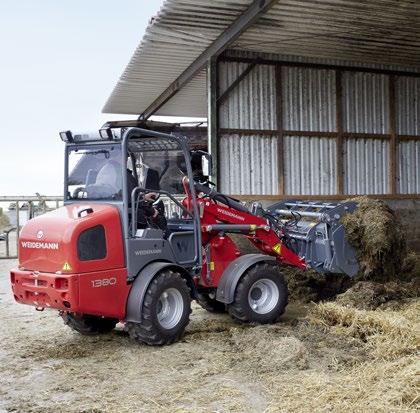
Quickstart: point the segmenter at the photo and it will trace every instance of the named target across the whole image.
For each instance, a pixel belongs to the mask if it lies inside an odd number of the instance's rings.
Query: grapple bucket
[[[337,203],[313,202],[306,201],[288,200],[271,205],[267,210],[283,223],[284,239],[285,244],[297,254],[304,259],[307,266],[321,273],[343,273],[352,277],[356,275],[359,268],[355,251],[348,242],[345,236],[345,230],[340,220],[345,214],[350,213],[357,208],[357,203],[353,202]]]

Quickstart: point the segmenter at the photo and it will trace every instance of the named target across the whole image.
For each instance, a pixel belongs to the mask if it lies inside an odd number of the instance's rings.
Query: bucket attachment
[[[345,214],[353,212],[357,207],[357,202],[336,203],[314,202],[291,200],[272,204],[267,210],[272,215],[282,222],[282,228],[284,236],[283,241],[286,245],[304,260],[307,266],[321,273],[343,273],[352,277],[356,275],[359,268],[355,251],[348,242],[345,236],[345,230],[340,220]]]

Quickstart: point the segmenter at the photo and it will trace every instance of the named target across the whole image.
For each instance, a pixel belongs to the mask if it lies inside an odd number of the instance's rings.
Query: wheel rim
[[[279,298],[279,290],[277,285],[270,279],[260,279],[253,284],[250,289],[248,295],[248,302],[250,306],[253,311],[259,314],[266,314],[273,310],[276,306],[278,302]]]
[[[163,291],[159,298],[158,303],[158,309],[157,316],[159,323],[163,328],[167,329],[171,329],[175,327],[179,322],[181,320],[184,308],[184,304],[183,299],[181,293],[176,288],[170,288]]]

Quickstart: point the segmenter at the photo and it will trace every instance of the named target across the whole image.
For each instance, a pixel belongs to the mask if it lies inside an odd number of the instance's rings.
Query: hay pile
[[[291,267],[284,267],[282,271],[288,284],[289,296],[290,301],[297,301],[306,303],[311,302],[316,302],[333,298],[338,294],[342,293],[348,289],[352,284],[352,279],[341,274],[322,274],[310,269],[304,271]]]
[[[358,197],[350,200],[358,202],[358,207],[353,213],[345,215],[342,219],[348,241],[355,248],[360,266],[358,278],[367,280],[388,281],[397,278],[402,268],[404,260],[407,254],[406,243],[403,227],[393,210],[382,201],[363,197]]]
[[[384,311],[378,310],[374,311],[360,310],[352,308],[344,307],[336,303],[322,303],[315,306],[309,316],[311,323],[329,328],[333,334],[344,335],[352,337],[366,344],[372,355],[376,358],[391,360],[402,356],[413,355],[420,350],[420,342],[418,313],[420,315],[420,302],[414,299],[413,302],[405,306],[399,311]]]
[[[337,299],[340,304],[361,309],[375,309],[420,295],[420,256],[413,252],[407,252],[405,236],[403,227],[393,210],[383,202],[365,197],[350,199],[357,202],[359,207],[352,213],[345,215],[342,219],[348,241],[355,248],[360,266],[360,270],[354,280],[344,275],[331,275],[319,274],[312,270],[302,271],[292,268],[285,268],[284,272],[288,283],[291,300],[305,302],[326,300],[334,298],[338,295]]]
[[[326,411],[415,411],[420,407],[418,382],[416,378],[420,370],[418,359],[420,343],[418,315],[420,310],[420,304],[417,299],[412,302],[398,311],[364,311],[348,308],[332,303],[323,303],[314,306],[308,316],[310,324],[324,329],[326,335],[333,334],[340,340],[347,339],[353,340],[353,347],[362,346],[366,352],[366,360],[356,360],[352,366],[339,366],[335,371],[328,373],[324,371],[315,373],[309,370],[300,380],[300,385],[295,393],[287,380],[281,387],[277,387],[277,391],[267,411],[277,411],[283,408],[289,411],[307,410],[312,409]],[[278,382],[273,376],[271,390],[275,390]],[[293,393],[294,397],[288,395]]]
[[[288,267],[283,268],[283,272],[288,283],[290,300],[304,302],[319,301],[334,298],[350,289],[346,295],[340,297],[340,302],[344,305],[348,305],[366,309],[374,309],[388,302],[418,296],[420,292],[420,257],[413,253],[407,253],[406,242],[403,227],[393,210],[382,201],[363,197],[359,197],[348,200],[358,202],[358,207],[353,213],[345,215],[342,219],[348,241],[355,248],[360,266],[359,274],[353,279],[343,275],[320,274],[312,270],[303,271]],[[259,252],[246,237],[242,235],[228,234],[237,245],[242,254]],[[370,281],[364,285],[358,281]]]
[[[355,249],[361,269],[355,279],[355,284],[345,292],[337,297],[336,303],[346,306],[359,309],[372,310],[389,306],[398,306],[406,300],[420,295],[420,256],[414,252],[407,251],[404,229],[395,212],[382,201],[361,197],[351,199],[360,205],[354,212],[343,217],[342,222],[346,230],[346,235],[349,242]]]

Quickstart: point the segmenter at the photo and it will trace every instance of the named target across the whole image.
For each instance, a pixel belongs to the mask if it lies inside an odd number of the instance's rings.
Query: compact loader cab
[[[150,131],[133,128],[122,132],[110,129],[106,132],[113,138],[98,142],[68,143],[66,149],[65,204],[87,205],[82,214],[90,214],[96,204],[108,204],[118,209],[120,216],[124,242],[125,259],[129,280],[133,280],[144,266],[158,259],[178,264],[190,270],[200,265],[201,258],[199,217],[197,215],[197,204],[194,196],[188,210],[181,201],[195,191],[190,161],[190,153],[184,139],[173,136]]]

